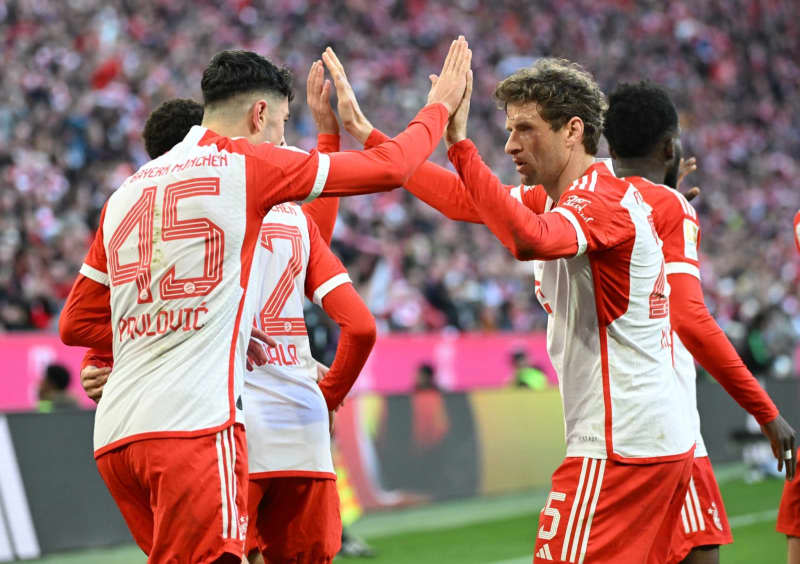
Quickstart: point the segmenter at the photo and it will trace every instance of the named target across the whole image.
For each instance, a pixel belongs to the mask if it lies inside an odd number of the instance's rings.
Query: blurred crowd
[[[800,206],[800,191],[793,185],[800,171],[800,25],[794,0],[633,1],[629,0],[518,1],[268,0],[0,0],[0,39],[4,76],[0,84],[0,330],[51,329],[92,237],[103,202],[126,176],[147,160],[140,137],[146,115],[166,98],[199,96],[201,72],[214,52],[234,46],[255,50],[293,69],[297,94],[286,136],[289,143],[308,149],[315,144],[314,126],[303,104],[305,74],[327,44],[333,46],[345,64],[368,118],[388,134],[398,133],[424,102],[430,73],[437,71],[451,39],[462,32],[473,47],[476,82],[469,131],[485,158],[505,182],[517,183],[513,165],[503,153],[503,117],[491,97],[495,82],[539,56],[563,56],[582,63],[607,91],[620,82],[648,78],[667,86],[680,109],[685,153],[698,157],[699,169],[686,183],[703,188],[696,201],[702,224],[703,281],[709,306],[725,329],[745,342],[756,327],[767,349],[782,346],[800,323],[797,286],[799,260],[792,241],[792,216]],[[544,314],[534,302],[530,265],[516,263],[482,226],[455,224],[399,189],[388,194],[344,200],[333,242],[384,331],[459,330],[530,330],[544,326]],[[353,140],[343,136],[344,148],[356,148]],[[441,148],[434,159],[447,162]]]

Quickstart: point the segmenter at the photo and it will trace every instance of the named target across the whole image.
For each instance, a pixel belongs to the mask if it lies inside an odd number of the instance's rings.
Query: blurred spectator
[[[744,0],[654,3],[607,0],[500,2],[405,0],[276,0],[125,0],[111,3],[100,0],[0,0],[0,33],[4,74],[0,91],[0,330],[51,329],[95,230],[101,206],[112,190],[146,159],[140,136],[146,114],[169,97],[199,97],[200,73],[216,50],[235,46],[259,51],[292,68],[297,77],[298,101],[308,67],[326,45],[333,45],[345,63],[364,109],[375,124],[389,134],[401,130],[424,100],[430,73],[436,71],[452,38],[463,32],[472,43],[476,81],[469,131],[487,161],[506,183],[518,181],[512,163],[504,153],[503,115],[490,97],[497,80],[540,56],[563,56],[583,63],[607,90],[619,82],[649,78],[667,86],[680,109],[687,155],[697,155],[700,169],[691,181],[704,189],[697,203],[703,229],[703,277],[708,304],[723,328],[749,324],[763,310],[774,307],[785,311],[794,327],[800,327],[799,260],[792,243],[792,216],[800,206],[800,191],[793,185],[799,175],[800,133],[800,21],[795,0]],[[475,330],[530,330],[544,327],[545,315],[532,298],[530,265],[515,262],[483,227],[450,222],[403,191],[344,200],[333,243],[384,331]],[[293,144],[309,149],[315,140],[313,124],[302,103],[295,102],[286,138]],[[344,138],[344,148],[354,148],[352,139]],[[442,150],[434,158],[445,163]]]
[[[38,406],[38,411],[42,413],[50,413],[56,411],[73,410],[79,408],[77,399],[67,391],[71,379],[70,374],[67,368],[60,364],[52,364],[47,366],[44,376],[40,383],[38,394],[39,399]]]
[[[513,375],[512,384],[516,387],[526,387],[535,390],[542,390],[548,388],[548,382],[547,377],[542,370],[532,365],[529,360],[526,351],[520,349],[511,353],[511,361],[513,369]]]
[[[430,390],[435,391],[440,391],[435,379],[434,370],[432,365],[428,363],[421,363],[418,368],[415,379],[415,392]]]

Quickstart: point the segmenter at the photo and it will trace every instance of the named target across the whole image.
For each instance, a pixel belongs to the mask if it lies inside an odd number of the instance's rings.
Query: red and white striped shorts
[[[682,505],[679,523],[674,536],[669,562],[674,563],[681,562],[694,547],[721,545],[733,543],[733,539],[719,488],[714,475],[710,460],[707,456],[694,459],[692,477]]]
[[[677,461],[649,464],[622,464],[610,460],[586,458],[567,458],[553,474],[551,491],[546,504],[540,515],[533,560],[534,564],[557,563],[579,564],[585,562],[593,564],[631,562],[646,564],[662,564],[667,559],[674,530],[678,521],[691,475],[692,456]]]
[[[237,424],[216,433],[197,437],[146,439],[127,444],[100,456],[97,460],[98,469],[117,504],[137,544],[149,557],[149,562],[213,562],[225,553],[243,556],[247,526],[247,510],[246,497],[248,482],[246,442],[243,425]]]

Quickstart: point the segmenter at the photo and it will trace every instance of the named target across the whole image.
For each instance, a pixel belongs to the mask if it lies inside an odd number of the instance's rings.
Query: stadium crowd
[[[344,61],[363,108],[374,124],[391,135],[401,130],[423,102],[429,80],[453,36],[463,32],[473,47],[476,82],[469,131],[490,166],[507,182],[517,182],[513,164],[502,152],[506,132],[491,93],[497,81],[539,56],[563,56],[582,63],[607,91],[620,82],[648,78],[667,86],[681,111],[685,154],[697,156],[700,169],[686,181],[704,190],[695,203],[701,215],[704,286],[709,307],[724,328],[741,339],[757,330],[766,354],[783,347],[800,320],[797,286],[800,272],[791,232],[792,216],[800,206],[800,193],[793,184],[800,171],[800,99],[794,94],[800,82],[800,27],[793,0],[676,1],[671,3],[598,0],[520,2],[353,0],[212,1],[208,0],[48,0],[0,1],[0,36],[4,77],[0,89],[0,330],[51,329],[89,245],[103,202],[122,180],[147,160],[140,137],[145,118],[160,102],[172,97],[199,97],[200,74],[213,53],[238,46],[260,52],[293,69],[297,93],[287,129],[288,142],[308,150],[315,145],[315,129],[302,100],[306,72],[327,44],[333,46]],[[400,189],[381,195],[343,200],[333,244],[384,331],[457,330],[527,330],[544,327],[544,312],[534,303],[529,266],[517,262],[495,242],[485,227],[451,223]],[[354,141],[343,136],[344,148],[355,148]],[[436,159],[446,162],[441,148]]]

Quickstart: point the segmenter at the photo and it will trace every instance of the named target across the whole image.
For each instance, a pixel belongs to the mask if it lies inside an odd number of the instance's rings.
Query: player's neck
[[[649,157],[641,157],[643,158],[619,159],[613,160],[614,174],[619,178],[624,178],[634,176],[643,177],[655,183],[662,184],[666,174],[666,170],[663,164],[657,160]]]
[[[219,135],[231,138],[243,137],[249,139],[251,132],[244,121],[239,122],[235,122],[210,116],[203,119],[201,126],[210,130]]]
[[[584,175],[586,171],[594,162],[593,156],[581,151],[568,161],[558,178],[557,182],[553,185],[543,185],[547,194],[553,201],[558,202],[569,186],[577,179]]]

